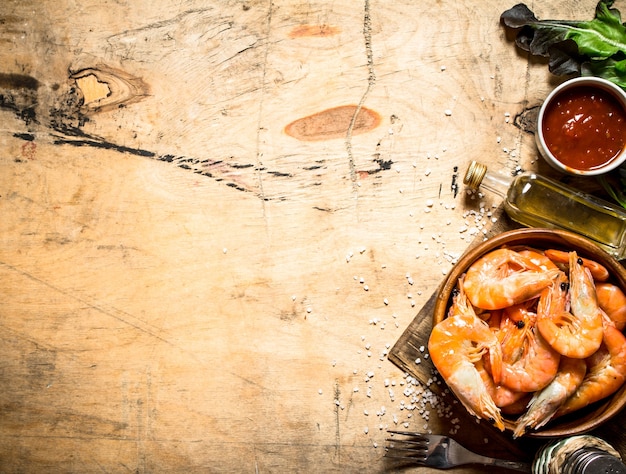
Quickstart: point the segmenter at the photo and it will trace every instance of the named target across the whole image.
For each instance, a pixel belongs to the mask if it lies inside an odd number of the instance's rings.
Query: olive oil
[[[513,177],[508,177],[488,172],[485,165],[472,160],[469,166],[463,183],[474,190],[480,187],[504,197],[504,209],[512,220],[529,227],[541,227],[566,230],[577,233],[591,240],[612,255],[619,259],[626,257],[626,211],[608,202],[574,189],[544,176],[529,171]]]

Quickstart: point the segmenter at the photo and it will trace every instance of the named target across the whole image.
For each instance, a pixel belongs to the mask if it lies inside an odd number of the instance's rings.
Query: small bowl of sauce
[[[569,174],[593,176],[606,173],[623,164],[626,159],[626,92],[610,81],[595,77],[579,77],[562,83],[550,93],[540,108],[537,124],[536,138],[538,149],[545,160],[556,169]]]

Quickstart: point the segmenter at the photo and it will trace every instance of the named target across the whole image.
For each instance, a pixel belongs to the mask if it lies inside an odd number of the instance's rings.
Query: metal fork
[[[412,464],[433,467],[439,469],[447,469],[459,466],[472,464],[498,467],[520,472],[531,473],[531,464],[504,460],[479,455],[467,449],[450,437],[445,436],[403,431],[388,430],[389,434],[401,436],[385,439],[389,444],[386,448],[385,457],[409,460]]]

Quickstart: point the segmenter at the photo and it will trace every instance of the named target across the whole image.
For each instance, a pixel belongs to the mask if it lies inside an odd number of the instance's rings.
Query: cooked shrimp
[[[596,292],[599,306],[614,323],[619,330],[623,330],[626,325],[626,296],[622,290],[617,286],[609,283],[598,283],[596,286]]]
[[[503,313],[504,317],[500,329],[497,333],[502,350],[502,385],[519,392],[532,392],[540,390],[550,383],[557,373],[560,359],[560,354],[551,347],[540,334],[536,326],[537,315],[528,309],[528,304],[521,304],[505,309]]]
[[[589,358],[587,372],[581,385],[575,392],[556,412],[556,416],[565,415],[611,395],[621,387],[626,377],[626,337],[612,325],[604,325],[603,345],[593,356]]]
[[[531,259],[522,256],[513,250],[502,248],[490,252],[480,258],[468,269],[464,282],[464,289],[470,302],[476,307],[489,310],[505,308],[538,296],[543,289],[547,287],[555,276],[560,272],[556,269],[545,270],[533,263]]]
[[[583,266],[587,267],[595,280],[600,282],[607,281],[610,275],[608,269],[601,264],[593,260],[582,258]],[[568,264],[569,260],[568,252],[554,249],[545,250],[545,255],[551,260],[556,263],[563,264]]]
[[[489,394],[476,367],[484,355],[488,355],[494,379],[499,382],[501,371],[501,351],[497,338],[486,322],[477,317],[470,305],[465,302],[466,297],[461,284],[459,293],[455,296],[453,305],[457,312],[449,316],[434,327],[429,338],[428,347],[431,359],[435,366],[450,388],[470,413],[477,417],[488,420],[503,431],[504,426],[500,411]]]
[[[558,268],[556,264],[548,257],[540,251],[529,247],[524,247],[516,250],[521,256],[528,258],[536,265],[541,268],[545,270],[551,269]]]
[[[496,405],[501,411],[510,413],[510,411],[506,411],[507,408],[512,407],[528,394],[527,393],[515,391],[502,385],[495,384],[493,378],[482,361],[476,364],[476,367],[490,396]]]
[[[601,344],[603,335],[603,314],[598,305],[593,279],[589,271],[582,263],[575,252],[570,252],[569,263],[569,295],[565,277],[562,273],[542,295],[539,301],[537,325],[541,334],[554,349],[564,356],[575,358],[586,358],[595,352]],[[566,311],[569,298],[570,311]]]
[[[456,315],[466,315],[477,316],[475,310],[469,301],[464,290],[465,273],[458,280],[456,288],[454,287],[452,303],[448,311],[448,317]]]
[[[574,359],[566,357],[562,357],[560,361],[559,369],[555,378],[545,387],[540,391],[534,393],[528,405],[527,410],[516,422],[513,437],[516,438],[523,435],[527,430],[540,428],[550,421],[556,412],[565,402],[578,388],[581,384],[586,373],[587,367],[584,359]]]
[[[508,405],[501,408],[501,413],[508,415],[520,415],[524,413],[529,402],[533,395],[533,393],[529,392],[519,392],[523,394],[523,396],[514,402]]]

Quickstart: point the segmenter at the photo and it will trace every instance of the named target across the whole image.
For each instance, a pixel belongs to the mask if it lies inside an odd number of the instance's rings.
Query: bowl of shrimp
[[[428,343],[430,358],[446,384],[469,413],[518,438],[522,436],[541,438],[568,436],[589,432],[619,413],[626,404],[626,337],[622,331],[626,325],[626,270],[618,261],[588,239],[570,232],[550,229],[524,228],[502,233],[468,250],[451,270],[439,290],[433,314],[433,326]]]

